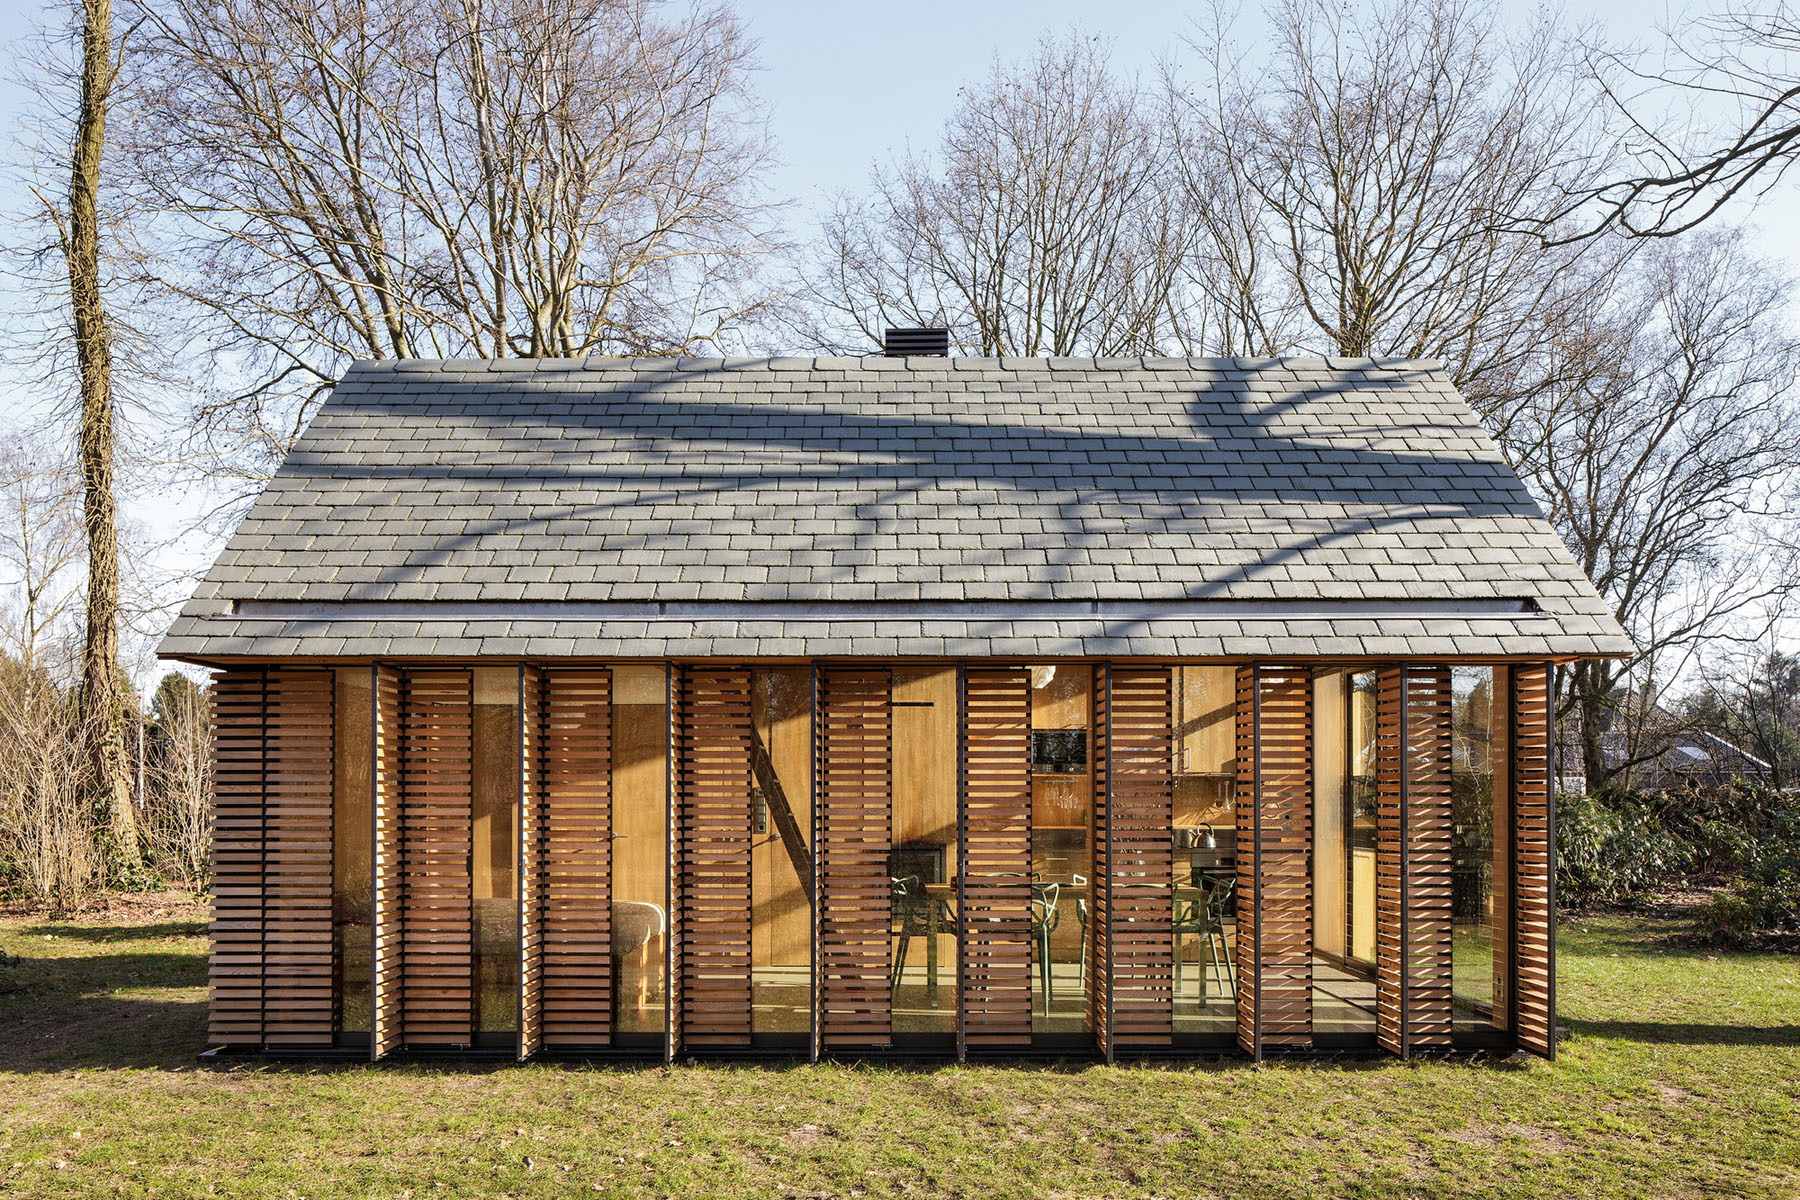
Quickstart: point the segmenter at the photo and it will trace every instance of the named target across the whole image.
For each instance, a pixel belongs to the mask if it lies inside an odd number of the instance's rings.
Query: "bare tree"
[[[1573,173],[1592,168],[1588,101],[1565,81],[1574,74],[1569,41],[1547,17],[1514,34],[1482,0],[1430,0],[1422,4],[1386,3],[1355,11],[1320,0],[1286,0],[1270,14],[1271,62],[1255,72],[1245,70],[1221,15],[1191,44],[1205,65],[1203,87],[1173,86],[1172,112],[1183,128],[1184,181],[1207,232],[1201,262],[1223,287],[1210,306],[1229,315],[1220,346],[1439,359],[1483,415],[1495,417],[1540,384],[1541,345],[1555,330],[1579,325],[1592,281],[1616,267],[1615,249],[1547,247],[1537,233],[1539,219],[1559,202]]]
[[[1571,236],[1584,237],[1616,230],[1638,237],[1672,237],[1697,227],[1735,200],[1759,198],[1778,184],[1800,157],[1800,12],[1784,1],[1766,12],[1738,11],[1698,15],[1667,31],[1667,47],[1657,56],[1598,48],[1590,53],[1590,67],[1619,123],[1621,150],[1635,163],[1587,188],[1573,188],[1558,218],[1576,218]]]
[[[946,324],[963,353],[1037,355],[1141,353],[1167,345],[1182,322],[1174,280],[1190,239],[1184,212],[1172,199],[1172,144],[1136,83],[1113,74],[1104,43],[1073,35],[1044,41],[1017,67],[997,63],[982,85],[964,90],[934,160],[910,154],[874,171],[866,199],[840,198],[824,222],[821,249],[806,270],[806,289],[818,311],[801,336],[820,346],[864,350],[879,343],[887,325]]]
[[[207,693],[189,677],[172,671],[160,681],[153,699],[146,743],[145,786],[140,800],[142,822],[151,865],[169,881],[197,895],[205,888],[209,875],[212,804],[212,729]]]
[[[1684,715],[1696,726],[1768,764],[1768,784],[1777,790],[1793,789],[1800,771],[1800,658],[1782,651],[1771,637],[1755,645],[1743,647],[1724,662],[1711,664],[1702,688],[1690,698]]]
[[[96,825],[84,784],[85,737],[75,698],[56,685],[50,664],[28,665],[0,654],[0,878],[43,905],[69,909],[91,894],[102,880],[102,852],[95,839]],[[68,657],[79,658],[79,645],[68,646]]]
[[[57,220],[60,245],[67,272],[70,322],[78,373],[80,402],[77,447],[87,572],[85,595],[86,630],[81,675],[82,728],[88,749],[85,777],[108,816],[114,849],[132,864],[137,861],[138,847],[124,739],[125,690],[119,663],[119,557],[116,467],[118,429],[113,372],[113,333],[103,291],[102,174],[106,159],[107,123],[118,78],[120,46],[113,31],[111,0],[81,0],[79,90],[67,160],[69,184],[66,205],[48,207]]]
[[[224,369],[200,417],[221,448],[259,451],[252,471],[283,451],[348,358],[681,353],[723,338],[770,299],[751,279],[756,258],[772,246],[772,210],[760,192],[771,149],[750,84],[754,46],[727,8],[674,9],[658,0],[147,0],[151,31],[134,107],[133,173],[149,202],[172,216],[162,254],[168,287],[207,316]]]
[[[11,653],[26,667],[36,666],[47,643],[80,600],[80,592],[69,576],[80,566],[83,543],[79,488],[72,474],[45,441],[16,434],[0,441],[0,558],[10,577],[0,581],[15,597],[8,607],[14,614],[4,632]]]
[[[1729,638],[1732,620],[1750,615],[1794,585],[1793,563],[1776,536],[1800,465],[1794,399],[1800,344],[1782,318],[1789,283],[1761,262],[1738,234],[1726,230],[1655,248],[1606,293],[1604,319],[1555,348],[1557,386],[1530,397],[1509,429],[1509,452],[1573,554],[1640,647],[1633,661],[1585,661],[1562,674],[1561,708],[1578,719],[1589,787],[1605,788],[1633,763],[1662,749],[1641,725],[1652,706],[1629,703],[1627,680],[1647,689],[1677,676],[1692,656]],[[1609,761],[1602,751],[1602,734],[1612,728],[1620,751]]]

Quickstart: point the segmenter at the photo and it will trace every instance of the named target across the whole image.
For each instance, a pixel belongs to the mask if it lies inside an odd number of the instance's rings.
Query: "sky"
[[[931,148],[956,103],[959,88],[984,76],[995,58],[1018,59],[1044,34],[1076,29],[1110,39],[1115,68],[1152,77],[1162,56],[1187,52],[1182,43],[1204,5],[1142,0],[1096,4],[1091,0],[916,0],[901,8],[827,0],[738,0],[737,10],[760,45],[758,90],[766,102],[781,164],[769,182],[774,195],[791,199],[790,235],[803,239],[812,229],[811,217],[835,191],[861,188],[872,164],[907,147]],[[1779,216],[1800,210],[1800,183],[1789,183],[1754,210],[1733,215],[1756,226],[1764,250],[1800,277],[1800,223]],[[1677,24],[1690,7],[1596,0],[1582,7],[1582,16],[1601,21],[1614,41],[1661,44],[1658,27]],[[159,541],[177,535],[206,502],[205,495],[157,487],[130,497],[128,513]],[[210,538],[191,534],[158,548],[158,565],[166,576],[203,572],[218,544]],[[0,0],[0,44],[16,62],[22,39],[42,21],[46,6],[33,0]],[[0,361],[0,435],[29,420],[41,405],[20,383],[15,369]],[[15,129],[29,94],[0,66],[0,131]],[[0,213],[18,213],[26,196],[15,179],[0,175]],[[153,679],[157,670],[143,644],[130,667],[142,685]],[[20,322],[19,298],[0,305],[0,322]],[[1508,10],[1526,17],[1536,6],[1510,0]],[[190,589],[179,579],[166,589],[173,599]],[[1246,33],[1255,27],[1253,11],[1242,21]]]

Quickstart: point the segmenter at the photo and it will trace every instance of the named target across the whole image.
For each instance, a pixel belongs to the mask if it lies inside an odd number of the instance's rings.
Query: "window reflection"
[[[1373,680],[1369,674],[1339,670],[1318,671],[1314,680],[1313,882],[1314,886],[1313,935],[1313,1010],[1315,1035],[1350,1034],[1373,1036],[1375,1030],[1374,935]]]
[[[1349,724],[1349,777],[1346,818],[1351,859],[1349,871],[1350,878],[1348,954],[1357,964],[1374,967],[1376,951],[1376,851],[1377,809],[1376,680],[1374,671],[1358,671],[1351,676]]]
[[[1091,744],[1093,668],[1082,663],[1031,667],[1031,848],[1032,1028],[1034,1033],[1082,1033],[1090,1028],[1086,991],[1091,909],[1089,886],[1092,871],[1093,785]]]
[[[664,1033],[668,815],[667,804],[667,673],[663,665],[625,665],[612,668],[613,774],[612,936],[615,1033],[660,1038]]]
[[[759,775],[751,796],[753,827],[751,862],[752,902],[752,1033],[807,1033],[812,1026],[812,968],[811,909],[800,873],[811,874],[812,800],[812,682],[809,668],[759,670],[752,672],[752,721],[756,737],[772,768],[772,776]]]
[[[1508,967],[1505,930],[1508,842],[1506,802],[1504,705],[1495,702],[1495,668],[1458,666],[1452,670],[1452,743],[1451,747],[1453,972],[1454,1028],[1468,1030],[1506,1028]]]
[[[1174,1027],[1177,1033],[1228,1033],[1235,1029],[1236,831],[1236,667],[1208,665],[1175,667],[1174,857],[1175,861],[1175,984]]]
[[[519,753],[518,673],[516,668],[480,668],[474,672],[474,714],[471,871],[473,902],[475,1030],[478,1042],[504,1040],[503,1035],[517,1032],[519,1015],[519,919],[517,894]]]
[[[958,947],[956,937],[954,881],[959,869],[957,793],[958,704],[956,671],[952,666],[895,667],[892,686],[893,810],[889,873],[892,890],[892,1027],[895,1035],[953,1033],[956,1026]]]
[[[371,751],[370,670],[367,666],[339,669],[335,671],[333,921],[337,1027],[340,1044],[366,1044],[370,1029],[371,935]]]

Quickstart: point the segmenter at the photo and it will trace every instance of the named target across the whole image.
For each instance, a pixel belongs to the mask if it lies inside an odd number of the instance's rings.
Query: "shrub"
[[[1632,798],[1610,801],[1587,795],[1563,794],[1557,800],[1558,893],[1563,902],[1575,905],[1627,903],[1652,890],[1682,881],[1695,860],[1691,846],[1670,832],[1654,806]]]

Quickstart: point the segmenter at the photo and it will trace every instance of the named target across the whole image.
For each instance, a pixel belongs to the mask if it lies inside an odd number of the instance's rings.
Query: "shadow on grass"
[[[1678,1045],[1731,1045],[1777,1047],[1800,1046],[1800,1026],[1750,1026],[1639,1021],[1603,1021],[1569,1020],[1565,1022],[1573,1033],[1597,1038],[1625,1040],[1649,1044]]]
[[[150,941],[181,937],[206,937],[209,923],[204,919],[171,921],[155,924],[138,925],[132,924],[102,925],[70,924],[43,924],[21,928],[20,933],[26,936],[45,936],[65,940],[99,944],[135,941]]]

